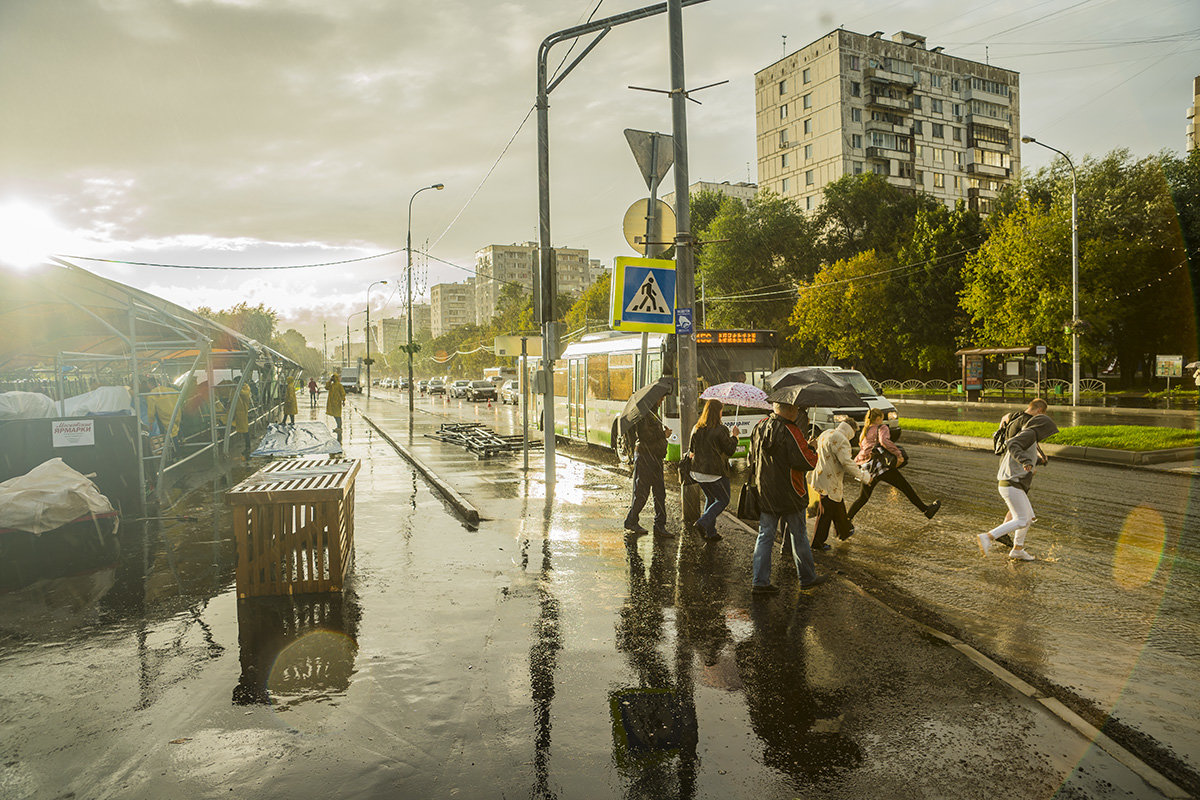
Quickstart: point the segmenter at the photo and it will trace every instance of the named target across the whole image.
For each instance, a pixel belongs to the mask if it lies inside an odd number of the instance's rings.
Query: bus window
[[[611,400],[618,401],[627,401],[632,394],[634,379],[634,364],[635,356],[631,354],[609,355],[609,395]]]
[[[555,362],[553,374],[554,374],[554,395],[558,397],[567,397],[567,360],[559,360]]]
[[[587,363],[588,399],[609,400],[609,357],[606,353],[588,356]]]

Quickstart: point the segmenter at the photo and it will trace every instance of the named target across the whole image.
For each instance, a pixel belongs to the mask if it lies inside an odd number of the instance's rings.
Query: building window
[[[909,162],[901,161],[903,162],[899,162],[899,176],[905,178],[913,178],[913,165]]]
[[[953,140],[957,142],[961,142],[961,128],[957,127],[952,127],[952,136]]]
[[[806,84],[811,82],[811,69],[805,68],[802,73],[802,83]]]
[[[851,82],[851,95],[855,97],[861,97],[861,84],[858,82]]]
[[[914,156],[915,160],[922,160],[923,156],[923,149],[924,151],[923,145],[918,144],[914,145]]]
[[[811,119],[805,119],[803,122],[803,130],[804,134],[811,134],[812,130]]]
[[[814,185],[814,170],[808,170],[805,174],[805,181],[806,185]]]
[[[931,123],[931,136],[935,138],[944,138],[944,125],[937,123]]]
[[[806,196],[806,210],[812,211],[814,199],[812,195]]]
[[[778,85],[779,89],[779,94],[783,95],[787,93],[787,83],[786,79],[780,81]]]
[[[860,70],[860,61],[859,56],[853,55],[848,57],[849,68],[855,70]]]
[[[934,113],[939,114],[943,113],[943,104],[942,100],[938,99],[931,99],[931,112]]]
[[[885,176],[889,175],[889,165],[881,163],[875,162],[872,165],[872,173]]]
[[[788,115],[788,106],[789,105],[785,104],[780,107],[780,119],[786,119]]]
[[[789,155],[791,154],[785,152],[781,156],[781,167],[785,168],[789,167]]]
[[[953,78],[951,82],[952,86],[952,91],[956,92],[960,92],[960,83],[957,78]]]
[[[851,120],[854,122],[862,122],[862,110],[859,108],[851,108]]]
[[[942,76],[934,74],[931,74],[931,85],[936,88],[940,88],[942,85]]]
[[[805,109],[811,109],[811,93],[803,95],[802,100],[802,107]]]
[[[862,149],[862,136],[858,134],[852,134],[851,137],[852,149]]]
[[[962,108],[961,104],[952,104],[952,113],[957,117],[962,115]]]
[[[931,148],[934,162],[944,163],[944,158],[945,150],[941,148]]]
[[[970,77],[970,85],[972,89],[979,90],[993,94],[1007,97],[1009,93],[1009,88],[1006,84],[974,77]]]
[[[922,95],[913,94],[913,108],[916,110],[922,110]]]
[[[854,175],[862,174],[863,170],[863,162],[852,162],[852,171]]]
[[[960,151],[953,151],[954,160],[955,166],[961,169],[963,162],[963,153]]]
[[[961,190],[961,177],[956,175],[952,177],[953,183],[953,188],[956,192]]]
[[[919,120],[913,120],[913,133],[916,135],[923,135],[923,121]]]
[[[790,188],[790,182],[788,178],[783,178],[781,184],[781,194],[787,194]]]
[[[945,182],[944,179],[944,174],[935,172],[933,176],[934,178],[933,183],[935,188],[944,189]]]
[[[918,186],[923,187],[924,185],[924,172],[921,170],[915,170],[915,181]]]
[[[813,147],[810,143],[804,146],[804,159],[812,159]]]
[[[779,131],[779,148],[789,147],[789,141],[788,132],[786,128]]]

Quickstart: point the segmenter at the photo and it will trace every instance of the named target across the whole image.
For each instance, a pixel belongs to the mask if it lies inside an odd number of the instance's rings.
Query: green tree
[[[197,309],[198,314],[239,332],[260,343],[268,344],[273,340],[278,314],[261,303],[253,307],[243,302],[228,309],[217,311],[205,306]],[[227,347],[233,343],[225,343]]]
[[[321,375],[324,369],[322,353],[314,348],[308,346],[306,338],[299,332],[294,329],[289,329],[285,332],[278,335],[272,343],[272,347],[285,356],[300,364],[303,374],[317,376]]]
[[[1181,235],[1188,259],[1193,298],[1193,316],[1200,316],[1200,149],[1193,149],[1181,158],[1166,151],[1159,157],[1169,188],[1178,219]],[[1198,350],[1194,348],[1184,351],[1190,355],[1196,355]]]
[[[599,326],[607,328],[611,322],[610,309],[611,272],[607,272],[581,294],[568,310],[565,317],[565,326],[569,332]]]
[[[889,183],[885,177],[871,173],[847,175],[824,186],[822,203],[815,215],[815,229],[821,232],[819,256],[827,263],[848,258],[868,250],[881,254],[895,254],[901,245],[909,239],[918,210],[934,208],[939,203],[928,195],[906,193]]]

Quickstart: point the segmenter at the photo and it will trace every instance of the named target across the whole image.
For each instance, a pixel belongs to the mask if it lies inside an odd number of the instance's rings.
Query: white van
[[[825,366],[799,366],[785,369],[787,373],[808,369],[819,369],[832,373],[846,382],[858,393],[862,401],[861,406],[830,408],[815,407],[808,410],[811,426],[819,432],[835,427],[837,416],[845,416],[855,420],[861,430],[867,413],[870,408],[881,408],[884,412],[884,421],[888,424],[893,442],[901,438],[899,416],[893,404],[886,398],[875,390],[869,381],[857,370]]]

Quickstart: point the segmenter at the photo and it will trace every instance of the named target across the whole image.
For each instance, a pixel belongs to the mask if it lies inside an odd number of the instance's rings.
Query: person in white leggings
[[[1013,546],[1009,553],[1009,558],[1028,561],[1035,558],[1025,550],[1024,545],[1029,528],[1036,519],[1028,494],[1036,466],[1045,463],[1037,444],[1058,431],[1057,425],[1046,413],[1048,405],[1045,400],[1038,398],[1031,401],[1026,411],[1030,416],[1020,431],[1009,439],[997,472],[998,490],[1009,511],[1005,522],[988,532],[977,535],[979,547],[983,554],[987,555],[994,541],[1007,534],[1013,534]]]

